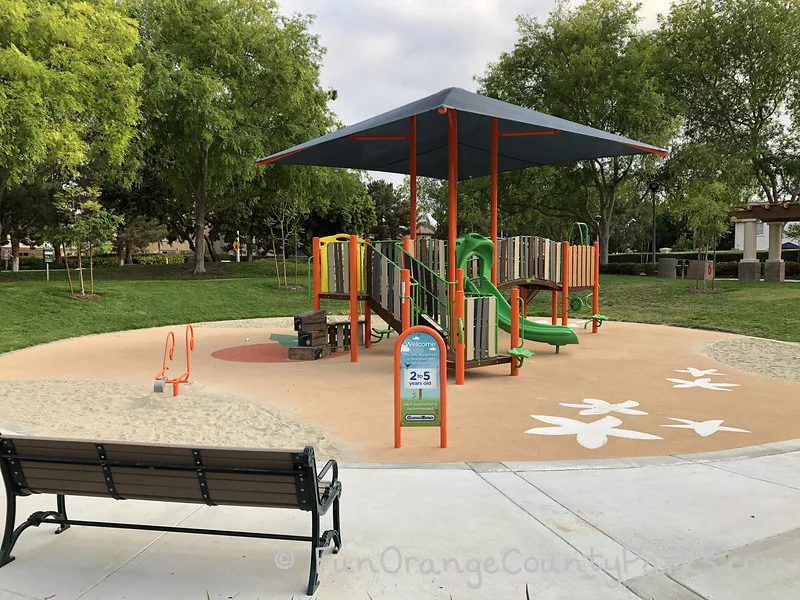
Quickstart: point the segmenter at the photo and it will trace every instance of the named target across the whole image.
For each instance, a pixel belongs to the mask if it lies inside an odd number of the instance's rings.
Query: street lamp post
[[[652,238],[653,260],[653,264],[657,263],[656,233],[656,193],[659,189],[660,185],[658,181],[651,181],[648,185],[651,192],[652,200]]]

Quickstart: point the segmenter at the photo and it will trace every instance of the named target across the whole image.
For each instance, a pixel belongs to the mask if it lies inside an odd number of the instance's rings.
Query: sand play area
[[[537,356],[527,360],[518,377],[510,377],[508,364],[468,371],[465,386],[448,385],[449,448],[438,449],[438,428],[405,428],[402,449],[392,448],[393,374],[392,352],[395,336],[361,352],[356,365],[342,352],[320,361],[247,362],[236,360],[237,353],[280,353],[270,334],[294,334],[291,319],[264,319],[196,325],[191,384],[180,387],[180,395],[153,392],[153,378],[160,369],[166,331],[174,330],[178,340],[173,375],[184,370],[183,328],[177,326],[98,335],[67,340],[0,355],[0,431],[90,439],[209,444],[252,447],[300,447],[313,444],[320,456],[355,462],[521,461],[600,458],[679,454],[734,448],[799,437],[795,417],[800,401],[800,345],[698,330],[609,322],[594,336],[575,322],[581,344],[563,348],[559,356],[548,345],[525,343]],[[500,337],[501,348],[508,348],[508,337]]]

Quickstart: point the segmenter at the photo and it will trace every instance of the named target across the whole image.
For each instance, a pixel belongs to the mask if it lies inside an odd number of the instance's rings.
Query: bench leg
[[[319,557],[317,548],[318,547],[320,531],[319,515],[315,510],[312,514],[311,556],[311,561],[309,578],[307,591],[307,595],[312,596],[315,592],[319,584],[318,573],[318,565]]]
[[[70,528],[69,524],[65,505],[65,496],[60,493],[57,497],[57,511],[62,518],[66,521],[63,523],[56,529],[55,534],[59,534],[66,530]]]
[[[16,517],[16,496],[10,486],[6,485],[6,491],[7,501],[5,527],[2,542],[0,546],[0,568],[14,560],[14,556],[11,556],[11,551],[16,540],[14,533]]]
[[[334,500],[333,509],[334,542],[335,546],[334,553],[338,553],[338,552],[342,545],[341,531],[340,520],[339,499],[338,497]]]

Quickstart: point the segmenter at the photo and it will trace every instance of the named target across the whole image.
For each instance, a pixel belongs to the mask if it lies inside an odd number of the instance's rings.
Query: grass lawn
[[[724,331],[787,341],[800,342],[800,283],[716,281],[714,293],[688,293],[696,286],[694,281],[669,280],[652,277],[617,276],[601,276],[600,312],[614,320],[670,325]],[[529,314],[550,315],[550,294],[541,294],[531,303]],[[574,316],[588,316],[591,311],[584,311]]]
[[[190,322],[291,315],[310,309],[305,264],[299,265],[298,290],[278,289],[273,262],[261,261],[254,263],[227,263],[210,265],[211,276],[194,279],[185,265],[141,266],[96,269],[96,291],[104,296],[99,301],[87,302],[70,298],[64,271],[51,272],[51,283],[44,282],[44,272],[0,273],[0,352],[79,335]],[[791,341],[800,341],[800,283],[782,283],[717,281],[718,292],[711,294],[691,294],[686,292],[695,282],[624,276],[604,276],[601,285],[601,312],[612,319],[664,324],[720,330]],[[541,294],[531,305],[530,314],[549,314],[549,294]],[[330,302],[324,307],[333,312],[347,312],[346,302]],[[289,265],[289,284],[293,283],[293,265]]]

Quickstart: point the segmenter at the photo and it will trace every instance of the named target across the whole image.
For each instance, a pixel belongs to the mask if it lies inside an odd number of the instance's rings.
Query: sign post
[[[43,242],[43,255],[46,266],[46,281],[50,282],[49,281],[49,268],[50,264],[54,262],[55,257],[55,253],[52,244],[48,242]]]
[[[239,230],[237,230],[237,236],[235,242],[234,240],[233,246],[236,252],[236,263],[240,262],[240,249]]]
[[[447,448],[446,349],[444,341],[437,331],[425,326],[414,326],[405,330],[395,343],[394,420],[394,432],[395,448],[401,448],[401,427],[440,427],[440,447]]]

